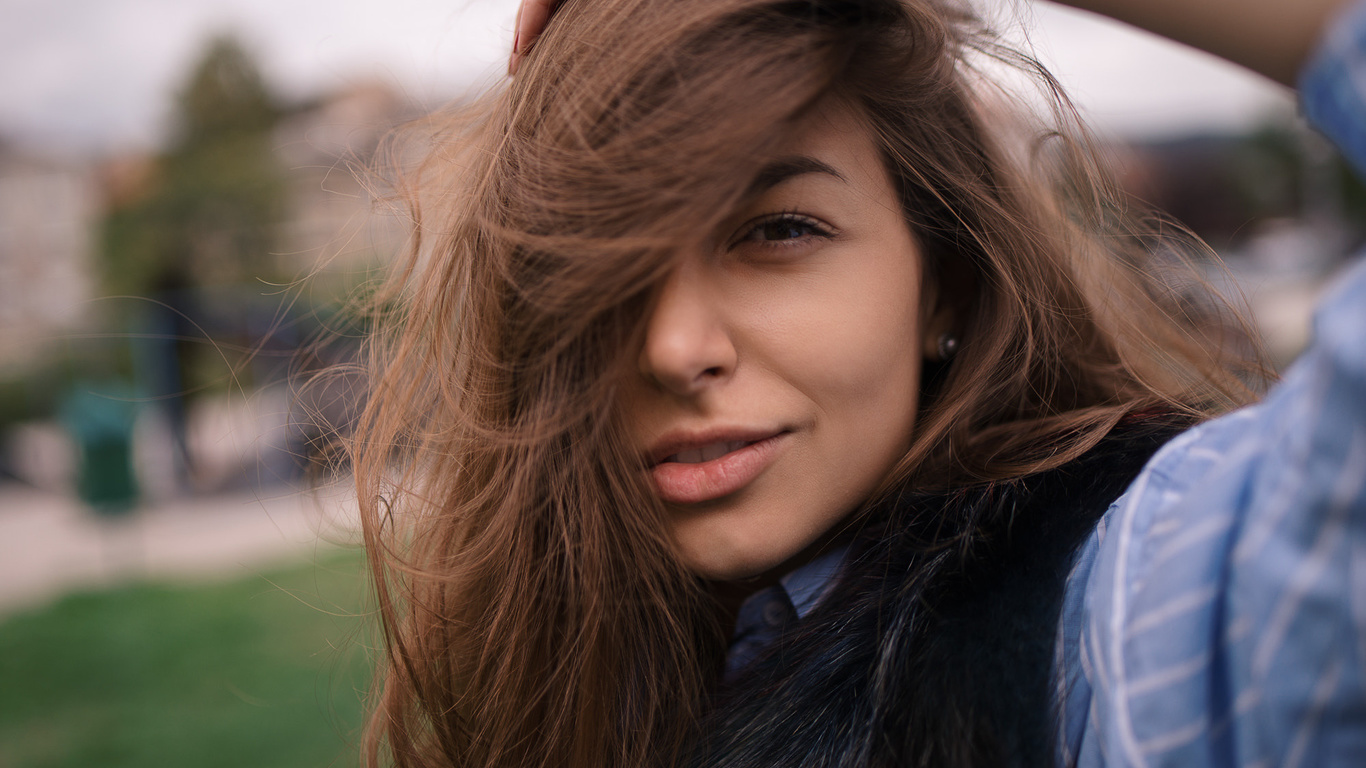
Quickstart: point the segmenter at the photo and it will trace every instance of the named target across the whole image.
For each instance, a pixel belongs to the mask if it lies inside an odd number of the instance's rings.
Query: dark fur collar
[[[1154,451],[1181,429],[1172,419],[1129,419],[1085,456],[1060,468],[1021,479],[944,494],[907,494],[878,511],[852,547],[844,571],[830,593],[793,634],[784,638],[719,695],[692,764],[708,766],[1038,766],[1054,764],[1054,721],[1049,676],[1063,587],[1073,553]]]

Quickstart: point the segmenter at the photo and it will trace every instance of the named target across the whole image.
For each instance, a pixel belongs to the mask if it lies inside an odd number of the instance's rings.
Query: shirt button
[[[766,603],[763,609],[763,619],[768,626],[774,628],[780,628],[786,624],[788,616],[786,608],[781,601],[775,599]]]

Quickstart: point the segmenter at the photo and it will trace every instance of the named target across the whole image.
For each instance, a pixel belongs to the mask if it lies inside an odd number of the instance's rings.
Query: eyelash
[[[830,238],[836,234],[818,220],[805,215],[793,212],[783,212],[766,215],[752,221],[743,228],[739,237],[734,241],[735,246],[747,243],[754,243],[769,247],[785,247],[805,240],[809,237]],[[755,237],[763,228],[779,224],[796,229],[805,230],[805,234],[797,237],[768,240]]]

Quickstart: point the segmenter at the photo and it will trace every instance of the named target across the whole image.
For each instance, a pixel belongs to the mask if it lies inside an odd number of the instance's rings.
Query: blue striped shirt
[[[1054,666],[1059,723],[1058,755],[1065,766],[1366,766],[1366,263],[1357,263],[1317,308],[1314,343],[1263,402],[1194,428],[1162,449],[1108,512],[1080,552],[1067,584]],[[1334,23],[1302,78],[1301,97],[1306,115],[1362,170],[1366,170],[1366,6],[1363,2]]]

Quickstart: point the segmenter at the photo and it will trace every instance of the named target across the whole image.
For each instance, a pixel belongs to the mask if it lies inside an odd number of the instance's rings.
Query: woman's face
[[[734,579],[772,570],[812,545],[868,497],[907,448],[916,417],[922,356],[931,319],[923,311],[921,258],[875,144],[853,110],[829,102],[802,121],[755,186],[757,190],[711,239],[688,254],[663,287],[648,322],[638,373],[626,387],[625,406],[647,460],[653,486],[670,511],[675,536],[685,561],[705,578]]]

